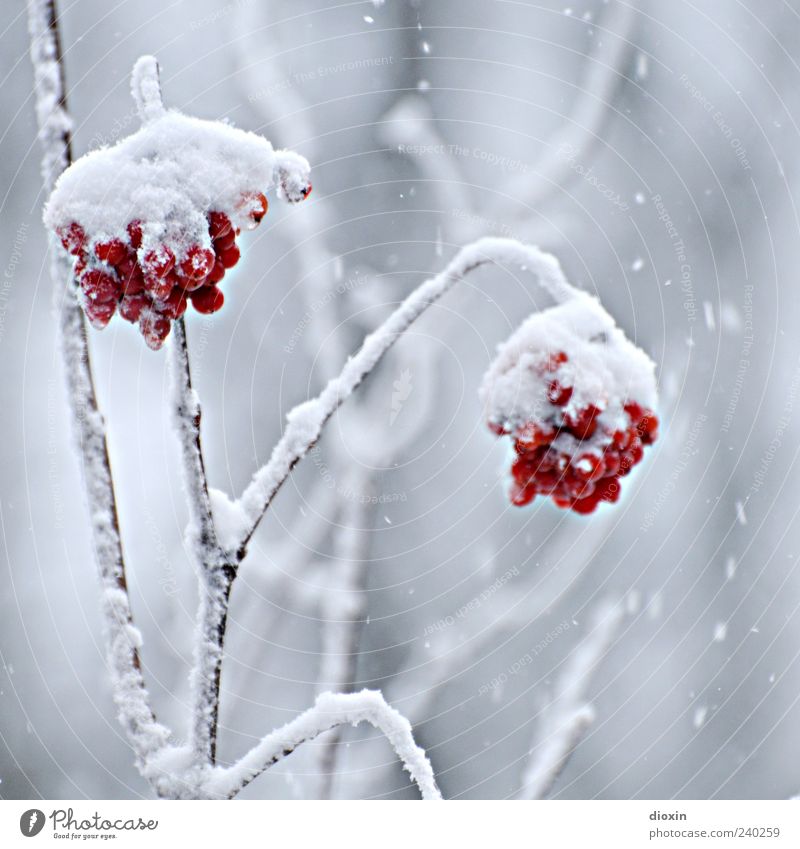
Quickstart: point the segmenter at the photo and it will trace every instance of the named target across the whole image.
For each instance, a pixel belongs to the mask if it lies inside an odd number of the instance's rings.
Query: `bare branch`
[[[622,605],[606,603],[600,605],[593,617],[590,631],[569,657],[556,683],[554,697],[541,712],[539,725],[534,736],[528,760],[525,766],[518,798],[529,799],[544,799],[562,772],[583,735],[594,720],[594,709],[585,699],[592,675],[612,644],[623,617]]]
[[[107,655],[119,719],[133,748],[138,769],[153,782],[154,777],[147,767],[151,757],[166,746],[169,730],[155,721],[141,672],[139,657],[142,636],[133,626],[104,421],[98,409],[85,324],[74,288],[70,283],[72,276],[71,260],[55,239],[51,237],[51,274],[60,311],[60,341],[68,392],[67,396],[77,440],[90,516],[94,549],[100,575]],[[71,123],[67,109],[57,14],[54,0],[28,0],[28,11],[39,136],[43,149],[42,170],[45,193],[50,194],[58,177],[71,162]]]
[[[287,425],[268,462],[257,472],[237,503],[246,519],[248,530],[242,537],[238,553],[240,559],[245,555],[247,544],[274,497],[296,464],[317,441],[326,422],[362,382],[411,324],[457,282],[476,269],[487,264],[512,265],[531,270],[538,274],[541,285],[559,302],[564,302],[579,293],[566,280],[556,259],[536,248],[508,239],[484,238],[462,249],[442,272],[420,285],[378,329],[366,337],[359,351],[346,363],[339,376],[329,381],[317,398],[298,405],[287,415]]]
[[[234,765],[228,768],[214,767],[203,787],[207,795],[231,798],[267,769],[291,753],[302,743],[313,739],[324,732],[341,725],[368,722],[383,732],[419,789],[424,800],[437,800],[441,798],[430,763],[423,750],[416,745],[410,723],[385,701],[378,691],[363,690],[359,693],[341,694],[325,693],[318,696],[314,706],[295,719],[266,736]]]

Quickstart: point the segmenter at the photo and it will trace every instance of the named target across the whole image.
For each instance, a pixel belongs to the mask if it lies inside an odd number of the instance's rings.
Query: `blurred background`
[[[800,12],[797,2],[529,2],[522,0],[123,2],[72,0],[59,6],[76,155],[112,142],[137,128],[127,75],[142,52],[159,57],[166,103],[204,118],[226,118],[310,159],[315,192],[291,209],[274,197],[262,227],[244,239],[244,259],[226,279],[222,313],[187,321],[195,380],[203,401],[206,462],[213,485],[235,497],[269,455],[289,408],[311,396],[403,296],[446,263],[461,245],[482,235],[515,236],[557,254],[570,280],[598,297],[659,368],[661,439],[624,484],[621,503],[581,518],[540,499],[524,510],[511,507],[505,495],[508,448],[485,428],[476,389],[497,345],[533,310],[548,305],[532,275],[484,268],[427,312],[328,427],[317,448],[298,467],[258,533],[233,594],[223,687],[220,757],[228,761],[309,705],[320,688],[374,687],[411,720],[448,798],[504,798],[526,793],[525,775],[554,733],[554,706],[574,691],[593,706],[595,718],[548,795],[558,798],[784,798],[800,793],[800,773],[785,753],[799,746],[800,428],[799,262]],[[93,557],[63,387],[49,277],[24,3],[11,0],[0,37],[2,220],[0,232],[0,566],[0,797],[105,798],[149,796],[115,718],[105,665]],[[185,730],[197,587],[183,544],[186,513],[168,407],[165,353],[146,350],[136,330],[117,320],[91,335],[98,389],[108,424],[134,612],[144,636],[144,671],[159,714],[181,741]],[[349,729],[306,746],[247,788],[249,797],[416,797],[387,744],[370,728]],[[581,667],[575,652],[588,644],[595,655]]]

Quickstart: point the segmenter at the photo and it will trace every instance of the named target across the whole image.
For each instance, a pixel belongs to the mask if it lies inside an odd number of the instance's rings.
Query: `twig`
[[[137,766],[144,776],[155,783],[156,776],[149,768],[150,758],[166,746],[169,730],[156,722],[141,672],[139,656],[141,636],[133,624],[125,571],[114,488],[106,440],[105,425],[97,403],[84,318],[73,287],[71,260],[52,236],[50,240],[51,273],[60,310],[60,344],[67,385],[67,396],[77,440],[90,516],[94,549],[100,577],[107,654],[119,718],[134,751]],[[71,163],[71,123],[67,110],[63,66],[55,0],[28,0],[28,13],[40,140],[43,148],[42,171],[45,193],[50,194],[58,177]]]
[[[201,443],[201,409],[198,396],[192,385],[185,324],[182,318],[174,323],[171,351],[174,417],[181,448],[181,457],[190,515],[188,536],[198,574],[200,598],[192,675],[193,704],[191,738],[195,760],[198,764],[215,762],[224,638],[231,586],[236,573],[235,561],[226,552],[219,541],[212,511]]]
[[[541,285],[560,303],[580,294],[566,280],[556,259],[534,247],[507,239],[485,238],[463,248],[442,272],[422,284],[371,334],[366,337],[359,351],[346,363],[339,376],[329,381],[317,398],[298,405],[287,415],[287,424],[283,435],[273,450],[270,459],[255,475],[237,503],[246,521],[247,528],[240,541],[238,556],[240,560],[245,554],[247,545],[274,497],[297,463],[317,441],[326,422],[362,382],[411,324],[457,282],[476,269],[487,264],[508,264],[531,270],[538,274]]]
[[[216,767],[211,771],[204,788],[208,795],[231,798],[267,769],[291,753],[302,743],[313,739],[323,732],[342,725],[368,722],[383,732],[419,789],[424,800],[441,800],[430,763],[423,750],[416,745],[410,725],[407,720],[387,703],[379,692],[364,690],[358,693],[342,694],[327,693],[319,695],[314,706],[289,723],[267,735],[235,764],[229,768]]]
[[[525,799],[544,799],[560,776],[579,742],[594,719],[594,708],[585,699],[592,675],[612,643],[623,617],[622,605],[605,603],[595,613],[590,631],[569,657],[555,687],[555,695],[541,712],[540,722],[533,739],[528,760],[523,770],[522,785],[517,798]]]

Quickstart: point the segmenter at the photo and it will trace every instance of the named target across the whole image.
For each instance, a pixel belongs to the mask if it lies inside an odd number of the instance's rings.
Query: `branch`
[[[85,324],[74,288],[68,282],[73,278],[71,260],[55,239],[50,236],[51,272],[60,311],[60,344],[67,384],[69,406],[77,440],[90,516],[94,549],[100,576],[107,656],[119,719],[133,748],[140,773],[153,780],[148,764],[153,755],[165,747],[170,732],[155,720],[141,672],[139,657],[142,636],[133,626],[104,421],[98,409]],[[43,148],[42,171],[45,193],[51,192],[58,177],[71,163],[71,121],[68,115],[55,0],[28,0],[28,11],[39,136]]]
[[[200,595],[192,675],[193,705],[191,736],[195,762],[201,764],[215,762],[224,637],[231,586],[237,570],[219,540],[213,515],[202,450],[201,435],[201,410],[198,396],[192,385],[185,325],[182,318],[174,322],[171,346],[172,386],[175,425],[179,437],[184,479],[191,521],[187,535],[198,573]]]
[[[556,695],[542,711],[539,725],[533,739],[527,762],[523,770],[522,785],[517,797],[523,799],[544,799],[557,780],[584,734],[595,719],[594,707],[586,701],[586,694],[592,675],[612,643],[623,617],[622,606],[605,603],[595,613],[591,630],[569,657],[555,687]]]
[[[431,765],[423,750],[416,745],[410,723],[385,701],[378,691],[363,690],[359,693],[343,694],[324,693],[318,696],[314,706],[295,719],[266,736],[234,765],[228,768],[216,767],[210,774],[204,788],[208,795],[232,798],[267,769],[291,753],[302,743],[313,739],[323,732],[342,725],[368,722],[381,731],[387,738],[425,800],[440,800],[441,795],[436,784]]]
[[[527,246],[513,240],[485,237],[462,249],[442,272],[422,284],[371,334],[366,337],[360,349],[345,365],[339,376],[329,381],[317,398],[298,405],[288,414],[286,427],[269,460],[255,475],[237,503],[248,525],[238,548],[238,559],[244,558],[247,544],[274,497],[296,464],[317,441],[326,422],[362,382],[411,324],[457,282],[476,269],[487,264],[508,264],[535,271],[542,285],[557,302],[563,302],[579,294],[566,280],[556,259],[532,246]]]

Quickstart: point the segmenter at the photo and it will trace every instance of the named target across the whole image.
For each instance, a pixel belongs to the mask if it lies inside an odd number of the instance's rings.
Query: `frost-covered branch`
[[[269,460],[255,475],[237,503],[248,531],[240,539],[239,558],[244,556],[247,544],[274,497],[297,463],[317,441],[326,422],[362,382],[411,324],[460,280],[476,269],[488,264],[511,265],[532,271],[538,275],[540,283],[557,302],[563,303],[579,293],[566,280],[556,259],[535,247],[524,245],[514,240],[485,237],[462,249],[443,271],[421,284],[383,323],[378,329],[366,337],[359,351],[349,359],[338,377],[331,379],[318,397],[299,405],[288,414],[286,427]]]
[[[155,720],[140,668],[141,635],[133,625],[104,422],[97,403],[85,324],[75,291],[69,283],[72,277],[71,263],[58,242],[50,237],[51,272],[60,314],[60,345],[67,385],[67,396],[77,440],[90,516],[94,549],[101,580],[102,602],[107,655],[119,718],[134,751],[138,768],[147,777],[153,779],[147,765],[152,757],[165,747],[170,732]],[[42,171],[45,193],[50,193],[59,175],[71,163],[70,120],[67,109],[55,0],[28,0],[28,11],[39,136],[43,149]]]
[[[192,674],[193,706],[191,736],[196,762],[215,762],[223,646],[231,586],[236,570],[219,540],[213,514],[202,450],[201,435],[201,410],[198,396],[192,385],[185,324],[182,318],[175,322],[171,347],[173,410],[180,446],[184,480],[190,516],[188,542],[198,574],[200,598],[197,620],[196,641]]]
[[[592,675],[612,644],[623,617],[622,605],[605,603],[601,605],[594,615],[590,631],[570,656],[555,685],[553,698],[541,711],[539,725],[533,739],[528,759],[523,771],[522,785],[517,798],[525,799],[543,799],[554,785],[585,732],[594,720],[594,708],[587,700],[587,693]]]
[[[342,694],[325,693],[318,696],[314,706],[289,723],[267,735],[234,765],[228,768],[216,767],[210,773],[204,788],[209,795],[230,798],[234,796],[268,768],[291,753],[302,743],[313,739],[323,732],[342,725],[368,722],[381,731],[387,738],[425,800],[437,800],[441,798],[430,763],[424,752],[414,741],[411,725],[405,718],[387,703],[379,692],[364,690],[358,693]]]

